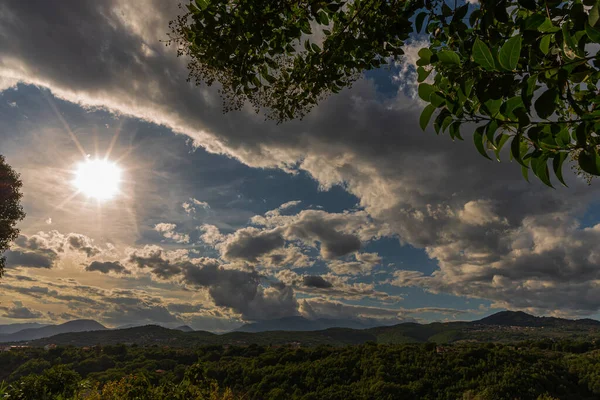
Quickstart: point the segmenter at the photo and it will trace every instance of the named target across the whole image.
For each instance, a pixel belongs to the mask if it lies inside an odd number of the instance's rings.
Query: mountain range
[[[262,321],[246,324],[234,330],[236,331],[243,332],[285,331],[315,331],[333,328],[367,329],[383,325],[380,321],[367,319],[363,320],[349,319],[317,319],[313,320],[298,316],[294,316]]]
[[[600,321],[589,319],[574,320],[550,317],[538,317],[522,312],[503,311],[476,321],[421,324],[412,322],[407,322],[391,326],[368,327],[363,323],[353,321],[359,325],[330,327],[335,324],[351,324],[346,320],[310,320],[299,317],[286,318],[245,325],[235,331],[223,334],[192,330],[188,325],[172,329],[154,325],[141,326],[122,329],[109,329],[93,320],[78,320],[62,324],[24,330],[0,337],[0,342],[25,342],[33,346],[43,346],[47,344],[86,346],[116,344],[122,343],[144,345],[160,344],[176,347],[186,347],[202,345],[247,345],[253,343],[263,345],[281,345],[297,343],[307,346],[323,344],[328,345],[343,345],[364,343],[370,341],[381,343],[416,343],[427,342],[446,343],[462,341],[503,342],[545,338],[555,339],[564,337],[586,339],[600,339]]]
[[[101,324],[93,320],[74,320],[58,325],[50,325],[38,327],[30,327],[8,334],[0,335],[0,342],[8,342],[29,341],[53,336],[65,333],[71,333],[106,330],[107,328]]]

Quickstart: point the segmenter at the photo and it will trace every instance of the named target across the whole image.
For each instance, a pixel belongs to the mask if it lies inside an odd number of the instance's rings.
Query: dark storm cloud
[[[334,285],[332,283],[326,280],[320,276],[316,276],[308,275],[303,277],[302,285],[309,287],[322,288],[330,288]]]
[[[209,151],[226,154],[254,167],[298,168],[313,176],[324,190],[339,183],[356,196],[375,226],[406,243],[425,250],[440,266],[431,278],[421,276],[419,282],[432,290],[488,299],[502,305],[588,312],[600,309],[600,298],[595,280],[581,280],[580,276],[595,277],[591,267],[600,249],[590,239],[583,248],[569,239],[576,235],[595,236],[578,226],[578,220],[599,190],[569,176],[569,189],[550,190],[535,181],[532,185],[522,180],[517,164],[488,162],[479,156],[469,143],[449,143],[449,139],[419,130],[418,121],[421,105],[401,96],[393,102],[382,103],[373,85],[364,81],[324,103],[302,122],[276,126],[244,112],[221,116],[221,103],[214,90],[187,85],[185,63],[159,42],[167,29],[167,21],[178,12],[175,2],[109,0],[105,1],[5,0],[0,5],[0,73],[51,88],[56,95],[84,105],[101,106],[169,126],[178,132],[187,134]],[[355,252],[370,235],[306,219],[289,228],[289,237],[320,242],[323,257],[329,259]],[[180,264],[143,264],[157,275],[166,277],[185,273]],[[521,273],[526,263],[531,273]],[[339,219],[353,219],[352,214]]]
[[[67,241],[71,249],[79,251],[85,253],[88,257],[92,257],[99,254],[102,251],[91,243],[91,239],[83,235],[71,233],[67,237]]]
[[[16,268],[20,267],[31,268],[52,268],[57,258],[56,253],[49,251],[35,252],[15,250],[8,250],[5,254],[7,268]]]
[[[255,228],[245,228],[237,231],[229,241],[224,244],[222,253],[224,258],[231,260],[241,259],[256,263],[257,258],[278,249],[282,248],[285,244],[284,238],[279,230],[265,231],[260,231]]]
[[[113,262],[104,262],[94,261],[85,268],[86,271],[98,271],[107,274],[110,272],[114,272],[118,274],[131,274],[121,263],[117,261]]]
[[[141,250],[134,250],[129,256],[128,261],[134,264],[139,268],[149,268],[153,274],[162,279],[168,279],[181,273],[182,271],[181,266],[179,262],[173,262],[165,257],[163,250],[157,247],[147,247]]]
[[[129,257],[129,261],[142,269],[147,268],[160,279],[175,279],[193,287],[206,288],[216,306],[229,308],[236,312],[241,314],[242,318],[250,320],[268,319],[297,314],[297,303],[291,288],[264,288],[260,285],[261,277],[254,269],[244,270],[223,267],[217,259],[204,258],[189,260],[178,255],[172,255],[155,246],[150,246],[140,250],[134,250]]]

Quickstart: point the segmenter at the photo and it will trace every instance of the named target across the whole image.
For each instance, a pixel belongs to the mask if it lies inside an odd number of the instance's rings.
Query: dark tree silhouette
[[[476,149],[485,157],[499,159],[502,147],[510,148],[510,157],[521,165],[525,179],[529,171],[550,187],[552,176],[565,185],[561,168],[566,160],[576,160],[578,170],[592,176],[600,176],[600,52],[600,0],[482,0],[478,1],[452,0],[189,0],[184,14],[171,23],[171,41],[189,61],[190,80],[205,84],[219,83],[226,111],[237,109],[248,103],[278,122],[302,117],[325,97],[348,87],[366,71],[378,68],[402,57],[405,42],[419,35],[428,39],[429,45],[420,50],[417,68],[420,98],[427,104],[419,118],[422,129],[432,124],[436,134],[449,133],[452,139],[462,140],[462,135],[472,135]]]
[[[19,231],[16,226],[18,222],[24,218],[25,214],[20,203],[22,195],[21,191],[22,183],[19,178],[19,174],[12,169],[6,162],[4,156],[0,155],[0,254],[4,253],[9,247],[10,243],[18,237]],[[3,275],[5,263],[5,257],[0,257],[0,277]]]

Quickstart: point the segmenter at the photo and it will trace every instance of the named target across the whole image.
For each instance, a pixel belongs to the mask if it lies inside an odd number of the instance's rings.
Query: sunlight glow
[[[107,200],[112,198],[119,193],[119,188],[121,180],[121,169],[114,163],[104,159],[89,159],[77,165],[75,172],[75,178],[72,183],[78,190],[89,197],[99,200]]]

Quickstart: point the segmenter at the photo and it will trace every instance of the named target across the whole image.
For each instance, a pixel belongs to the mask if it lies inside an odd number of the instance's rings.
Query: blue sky
[[[600,305],[600,234],[597,185],[587,186],[582,178],[570,174],[568,188],[549,189],[538,182],[523,182],[519,167],[504,157],[504,163],[490,162],[477,155],[470,141],[457,143],[417,127],[421,103],[409,95],[415,81],[408,64],[367,76],[350,89],[320,104],[305,120],[279,125],[264,121],[249,109],[224,115],[216,89],[187,84],[184,61],[160,43],[168,20],[177,12],[176,7],[152,0],[140,0],[136,7],[122,0],[80,2],[71,9],[60,2],[9,0],[0,19],[0,34],[10,39],[0,44],[0,151],[22,176],[26,217],[21,225],[22,235],[7,254],[7,273],[0,283],[0,323],[31,321],[56,322],[89,317],[113,327],[133,323],[188,324],[197,329],[224,331],[249,321],[290,316],[369,319],[384,323],[476,319],[505,308],[566,317],[597,316]],[[124,170],[119,194],[103,203],[89,198],[72,185],[75,170],[87,155],[104,157],[110,147],[109,160]],[[417,42],[407,48],[407,64],[418,50]]]

